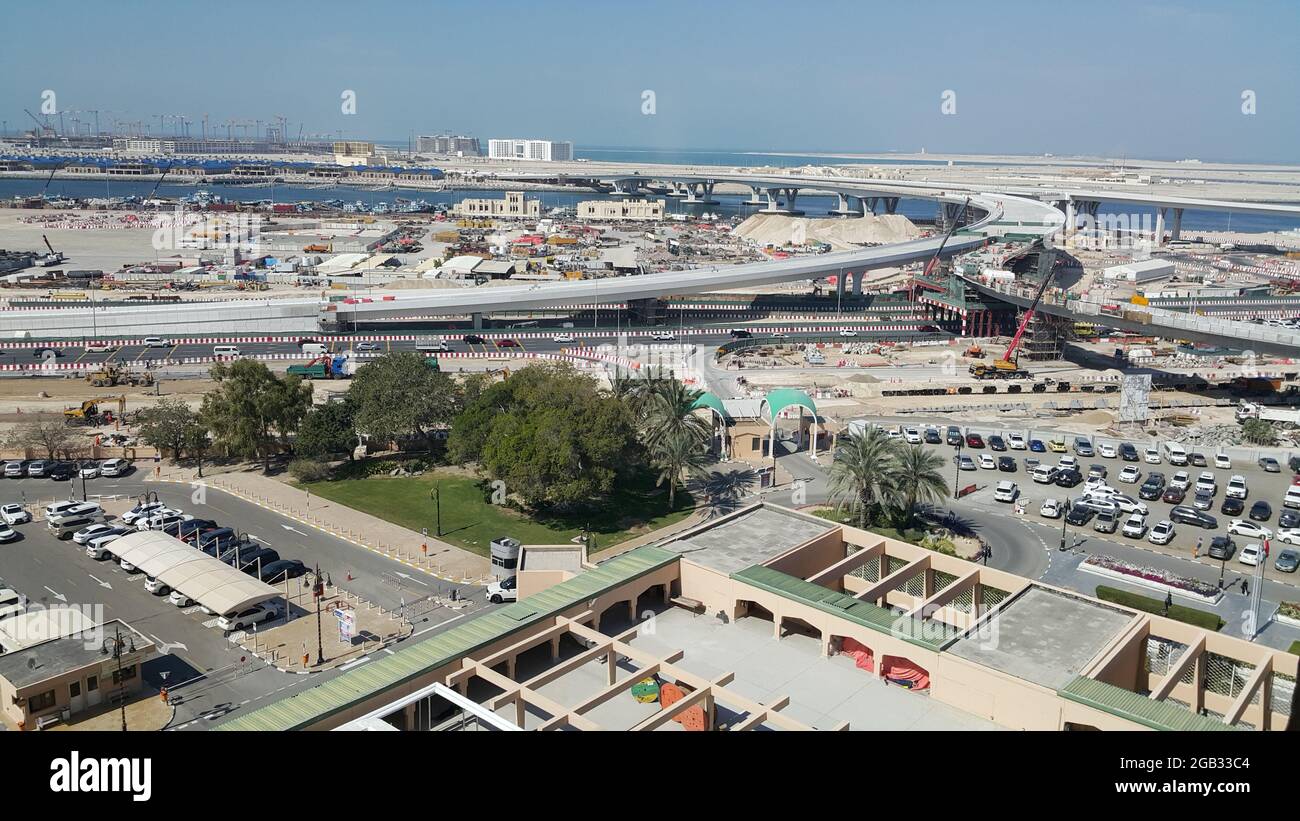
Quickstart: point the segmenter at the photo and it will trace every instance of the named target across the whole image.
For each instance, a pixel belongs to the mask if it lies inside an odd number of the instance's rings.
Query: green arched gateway
[[[774,424],[778,414],[787,407],[798,404],[810,412],[817,419],[817,409],[811,397],[803,391],[789,388],[780,388],[772,391],[765,396],[761,406],[766,404],[766,415],[770,422]]]
[[[708,408],[715,412],[719,418],[725,423],[731,422],[731,418],[725,408],[723,401],[713,393],[705,392],[692,404],[692,410],[704,408]]]

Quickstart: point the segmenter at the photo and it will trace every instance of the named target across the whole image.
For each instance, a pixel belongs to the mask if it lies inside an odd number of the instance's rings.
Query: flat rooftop
[[[1099,603],[1035,585],[1030,587],[991,618],[989,630],[959,640],[947,649],[955,655],[1028,681],[1056,690],[1068,685],[1093,658],[1116,638],[1135,616],[1131,613]]]
[[[110,658],[102,649],[103,638],[113,636],[115,630],[120,630],[123,637],[133,642],[133,652],[124,655],[124,664],[127,658],[139,658],[138,654],[148,651],[154,646],[152,642],[124,622],[114,620],[74,634],[48,640],[0,656],[0,675],[16,688],[22,688],[90,665],[103,663]]]
[[[665,549],[680,554],[685,560],[728,574],[765,562],[838,527],[832,523],[774,508],[762,506],[661,546]]]

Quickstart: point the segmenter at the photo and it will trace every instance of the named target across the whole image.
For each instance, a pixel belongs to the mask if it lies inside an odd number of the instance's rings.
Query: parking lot
[[[947,426],[938,429],[945,442],[926,446],[945,457],[957,488],[978,487],[965,500],[1015,515],[1018,508],[1026,519],[1059,529],[1064,525],[1067,545],[1084,535],[1089,541],[1106,540],[1191,559],[1200,541],[1200,561],[1221,563],[1206,556],[1214,536],[1227,536],[1230,523],[1237,519],[1251,521],[1248,515],[1256,501],[1266,501],[1271,509],[1267,518],[1256,523],[1277,534],[1286,490],[1291,487],[1293,475],[1284,456],[1274,455],[1279,464],[1280,472],[1265,472],[1254,458],[1230,457],[1230,468],[1215,467],[1215,451],[1202,452],[1207,466],[1169,464],[1162,448],[1158,465],[1144,460],[1148,442],[1092,436],[1093,456],[1076,456],[1073,435],[987,427],[963,428],[962,457],[970,457],[975,469],[956,470],[957,448],[946,443]],[[1105,484],[1141,503],[1148,511],[1142,537],[1124,536],[1122,529],[1130,514],[1120,512],[1114,533],[1095,531],[1096,517],[1081,526],[1066,523],[1064,515],[1043,516],[1043,501],[1053,499],[1060,503],[1078,500],[1087,491],[1084,481],[1072,487],[1038,483],[1031,478],[1029,464],[1058,466],[1063,457],[1074,457],[1085,481],[1094,464],[1105,470]],[[1166,488],[1177,472],[1186,471],[1191,484],[1181,505],[1193,507],[1196,481],[1203,471],[1213,474],[1215,486],[1210,509],[1203,511],[1217,520],[1217,527],[1205,528],[1174,522],[1174,535],[1168,544],[1157,545],[1148,540],[1152,527],[1169,517],[1174,504],[1163,499],[1139,500],[1139,490],[1152,470],[1163,474]],[[1265,569],[1266,579],[1294,586],[1300,585],[1296,572],[1283,572],[1274,567],[1281,550],[1300,551],[1300,532],[1284,537],[1295,540],[1293,544],[1281,544],[1275,535]],[[1245,478],[1247,491],[1241,514],[1222,513],[1228,482],[1235,474]],[[1236,548],[1225,569],[1234,574],[1250,574],[1254,568],[1240,562],[1243,546],[1259,543],[1259,539],[1246,535],[1231,535]],[[1018,493],[1015,503],[995,500],[996,486],[1003,481],[1015,481]],[[1135,446],[1138,461],[1125,461],[1120,455],[1120,445],[1126,441]],[[1120,481],[1121,472],[1131,465],[1139,474],[1133,482]],[[1026,445],[1024,450],[1010,448],[1011,433],[1019,433]],[[1003,457],[1014,459],[1014,471],[999,470],[995,465]],[[989,439],[997,434],[1009,446],[1004,450],[994,450]],[[984,447],[968,447],[965,436],[977,433]],[[1033,439],[1043,442],[1043,453],[1028,450]],[[1103,456],[1101,445],[1112,445],[1115,456]],[[1050,446],[1053,439],[1067,451],[1054,453]]]

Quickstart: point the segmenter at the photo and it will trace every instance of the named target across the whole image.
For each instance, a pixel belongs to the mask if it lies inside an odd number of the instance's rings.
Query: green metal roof
[[[1208,731],[1241,729],[1165,701],[1157,701],[1143,695],[1103,682],[1080,675],[1057,693],[1062,697],[1157,730],[1180,731]]]
[[[765,566],[757,565],[731,574],[732,578],[791,600],[796,601],[877,631],[895,636],[915,645],[937,652],[957,637],[952,630],[938,622],[898,616],[893,611]]]
[[[344,673],[309,690],[281,700],[215,727],[219,730],[276,731],[303,729],[362,700],[380,694],[454,661],[463,656],[544,619],[550,618],[616,587],[679,559],[676,553],[648,545],[633,550],[527,598],[468,621],[453,628]]]
[[[799,405],[807,409],[816,417],[817,412],[815,404],[809,395],[803,391],[789,388],[778,388],[768,393],[763,401],[767,403],[767,415],[770,420],[775,420],[777,416],[783,409],[792,405]]]
[[[728,413],[722,400],[714,394],[709,392],[705,392],[692,404],[692,410],[703,408],[709,408],[716,412],[721,419],[725,421],[730,421],[731,417]]]

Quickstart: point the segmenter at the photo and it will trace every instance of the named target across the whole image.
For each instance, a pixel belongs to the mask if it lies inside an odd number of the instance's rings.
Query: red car
[[[503,339],[496,342],[496,346],[500,348],[507,348],[520,347],[518,341],[511,339]]]
[[[1186,489],[1171,486],[1165,490],[1162,497],[1162,501],[1169,504],[1178,505],[1184,501],[1186,494]]]
[[[966,438],[966,446],[972,448],[984,448],[984,442],[981,436],[975,433],[969,433]]]

